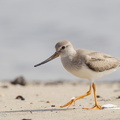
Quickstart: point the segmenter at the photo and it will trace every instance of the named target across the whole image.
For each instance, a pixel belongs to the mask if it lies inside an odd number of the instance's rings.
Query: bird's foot
[[[91,108],[84,108],[82,109],[93,110],[98,109],[102,110],[102,107],[98,104],[93,107]]]
[[[67,103],[65,105],[59,106],[62,108],[68,106],[69,109],[72,105],[75,105],[75,100],[76,102],[75,97],[72,97],[74,98],[70,98],[72,99]]]

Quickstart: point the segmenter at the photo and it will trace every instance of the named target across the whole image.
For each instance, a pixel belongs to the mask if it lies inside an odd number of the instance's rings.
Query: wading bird
[[[86,109],[102,109],[100,105],[98,103],[96,95],[96,86],[94,82],[94,80],[100,79],[101,78],[105,76],[110,74],[115,71],[120,67],[120,59],[116,58],[106,54],[99,52],[83,49],[81,49],[75,50],[73,46],[69,41],[66,40],[58,42],[55,46],[56,50],[56,51],[53,55],[46,60],[34,66],[35,67],[39,66],[40,65],[44,64],[60,56],[61,58],[62,63],[65,69],[72,74],[80,78],[87,79],[90,81],[90,86],[89,90],[85,94],[78,97],[75,97],[67,103],[60,107],[66,107],[66,106],[70,107],[71,105],[75,104],[75,101],[82,98],[87,96],[91,94],[92,90],[93,89],[95,105],[91,108],[83,108]]]

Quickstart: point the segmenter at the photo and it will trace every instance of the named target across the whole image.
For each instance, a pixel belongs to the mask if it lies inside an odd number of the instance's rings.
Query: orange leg
[[[94,83],[92,84],[94,95],[95,106],[91,108],[83,108],[86,109],[90,109],[91,110],[98,109],[102,110],[101,106],[99,105],[97,100],[96,93],[96,87]]]
[[[95,106],[91,108],[82,108],[85,109],[91,109],[89,110],[100,109],[101,110],[102,109],[100,105],[98,103],[96,95],[96,87],[94,83],[91,85],[90,84],[90,88],[89,91],[85,94],[81,96],[74,98],[70,101],[64,105],[59,107],[64,107],[68,106],[68,108],[74,104],[75,104],[75,101],[79,99],[83,98],[91,94],[92,90],[93,87],[94,96]]]
[[[79,99],[83,98],[91,94],[92,90],[92,85],[90,85],[90,87],[89,91],[85,94],[81,96],[74,98],[64,105],[59,107],[64,107],[68,106],[68,108],[74,104],[75,104],[75,101]]]

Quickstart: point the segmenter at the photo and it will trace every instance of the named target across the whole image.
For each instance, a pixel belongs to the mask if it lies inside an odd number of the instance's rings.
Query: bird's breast
[[[80,59],[78,60],[71,59],[73,58],[69,56],[70,57],[61,57],[61,60],[63,65],[66,70],[72,73],[72,71],[77,71],[81,69],[81,66],[82,64]]]

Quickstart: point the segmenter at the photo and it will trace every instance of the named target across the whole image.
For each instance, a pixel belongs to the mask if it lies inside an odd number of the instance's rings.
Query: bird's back
[[[120,60],[116,58],[106,54],[94,51],[87,50],[83,49],[78,49],[77,51],[76,49],[76,54],[72,56],[68,56],[64,58],[61,58],[63,65],[67,71],[68,71],[78,77],[88,79],[98,79],[113,72],[114,71],[120,66]]]

